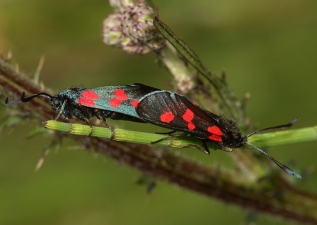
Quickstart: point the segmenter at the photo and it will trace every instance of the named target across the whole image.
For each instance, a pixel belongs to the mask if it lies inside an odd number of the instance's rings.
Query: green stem
[[[303,142],[316,141],[317,139],[317,126],[313,126],[313,127],[304,128],[288,130],[272,132],[260,134],[255,135],[248,138],[248,141],[253,144],[259,147],[270,146],[274,146],[290,144],[299,143]]]
[[[75,124],[59,122],[55,120],[50,120],[45,122],[44,121],[44,126],[49,129],[54,130],[65,132],[72,134],[96,137],[105,138],[121,142],[127,142],[141,144],[151,144],[155,143],[157,145],[168,147],[180,148],[187,147],[194,147],[203,152],[209,154],[201,147],[201,141],[198,139],[186,136],[175,136],[171,139],[170,136],[162,134],[148,133],[135,131],[131,131],[122,129],[114,128],[110,129],[105,127],[90,126],[81,124]],[[215,147],[214,145],[210,144],[209,147]]]
[[[196,145],[201,145],[201,141],[196,138],[190,137],[175,136],[171,138],[167,135],[141,132],[115,128],[111,129],[105,127],[91,126],[80,124],[65,123],[54,120],[50,120],[45,122],[44,121],[44,126],[49,129],[70,133],[76,135],[80,135],[104,138],[122,142],[128,142],[142,144],[151,144],[156,141],[161,140],[155,144],[167,147],[181,148],[184,147],[193,147]],[[248,138],[248,142],[259,147],[264,147],[282,145],[304,142],[315,141],[317,140],[317,126],[307,128],[295,129],[284,131],[279,131],[255,135]],[[211,143],[208,147],[215,147]]]

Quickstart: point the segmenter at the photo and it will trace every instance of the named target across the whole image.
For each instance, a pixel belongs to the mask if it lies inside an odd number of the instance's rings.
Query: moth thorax
[[[235,121],[231,119],[229,119],[223,116],[222,115],[219,119],[220,125],[221,123],[221,128],[224,133],[223,141],[224,145],[228,146],[229,147],[241,147],[245,145],[247,141],[247,137],[246,136],[242,134]]]

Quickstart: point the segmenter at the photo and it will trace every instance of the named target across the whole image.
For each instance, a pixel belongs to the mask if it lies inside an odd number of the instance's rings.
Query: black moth
[[[141,98],[136,109],[138,116],[145,121],[152,124],[188,134],[194,137],[201,139],[203,144],[204,149],[202,151],[209,154],[209,151],[206,142],[214,142],[221,150],[230,151],[234,148],[242,147],[247,145],[251,146],[265,155],[278,165],[282,169],[289,174],[298,178],[302,177],[291,170],[291,169],[279,162],[261,149],[248,142],[247,138],[257,133],[269,130],[285,128],[291,127],[298,119],[295,119],[287,124],[267,128],[256,131],[248,135],[242,134],[235,121],[227,118],[223,116],[219,116],[198,106],[193,103],[186,97],[173,92],[162,90],[157,90],[146,95]]]

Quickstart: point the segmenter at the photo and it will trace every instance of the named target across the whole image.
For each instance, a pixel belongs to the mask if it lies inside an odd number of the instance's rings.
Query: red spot
[[[89,107],[94,107],[95,103],[94,104],[94,100],[83,98],[79,98],[78,101],[79,104],[82,105]]]
[[[129,97],[125,94],[123,89],[118,89],[114,91],[114,96],[119,100],[127,100],[128,98]]]
[[[99,95],[91,90],[87,90],[83,92],[82,92],[81,96],[85,98],[96,99],[100,98],[99,97]]]
[[[215,126],[211,126],[207,128],[208,132],[212,133],[211,134],[208,138],[208,139],[218,142],[222,142],[222,137],[220,136],[223,136],[223,132],[218,128],[220,127],[218,127],[214,125]]]
[[[187,109],[185,113],[184,113],[182,117],[188,124],[187,127],[188,125],[188,130],[193,130],[197,127],[190,121],[192,121],[194,117],[194,113],[189,109]]]
[[[214,135],[221,136],[223,135],[223,132],[218,128],[220,127],[218,127],[214,125],[215,126],[208,127],[207,130],[208,132]]]
[[[113,107],[116,108],[121,104],[121,100],[114,98],[113,98],[109,100],[109,104]]]
[[[189,122],[191,123],[188,123],[188,129],[190,130],[194,130],[196,127],[193,123]]]
[[[173,120],[175,116],[174,116],[172,112],[167,112],[163,114],[161,114],[160,119],[162,122],[169,123]]]
[[[134,100],[130,102],[131,105],[135,108],[136,108],[139,102],[139,100]]]
[[[212,134],[212,135],[208,137],[208,139],[218,142],[222,142],[222,138],[220,136]]]
[[[95,104],[94,101],[95,100],[99,98],[99,95],[91,90],[87,90],[83,92],[82,92],[81,96],[78,100],[78,103],[82,105],[90,107],[94,107]]]
[[[188,108],[182,117],[186,122],[191,122],[194,116],[194,113],[189,109]]]
[[[116,97],[111,99],[110,98],[109,103],[112,107],[117,108],[121,103],[123,101],[128,99],[128,96],[125,94],[123,89],[118,89],[114,91],[114,96]]]

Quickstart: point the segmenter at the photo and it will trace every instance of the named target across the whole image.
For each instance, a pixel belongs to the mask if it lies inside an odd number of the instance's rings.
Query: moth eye
[[[53,103],[55,106],[59,105],[60,103],[61,102],[57,99],[55,99]]]

